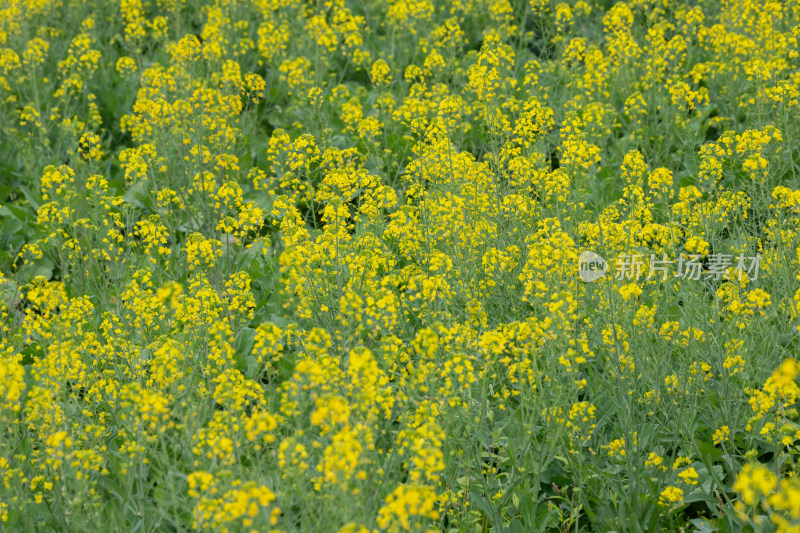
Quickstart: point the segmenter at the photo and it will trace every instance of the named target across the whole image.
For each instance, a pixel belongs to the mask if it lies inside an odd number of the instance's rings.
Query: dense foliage
[[[796,0],[611,1],[428,0],[0,0],[0,531],[494,531],[797,531],[800,526],[798,339],[800,303],[800,3]]]

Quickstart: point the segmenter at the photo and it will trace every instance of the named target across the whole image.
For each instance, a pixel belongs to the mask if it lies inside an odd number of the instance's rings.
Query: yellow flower
[[[742,469],[735,481],[733,488],[740,496],[743,502],[748,505],[755,505],[762,496],[769,494],[777,488],[777,479],[774,473],[764,466],[760,464],[756,465],[748,463]]]
[[[378,87],[382,87],[386,88],[390,85],[392,80],[391,75],[391,71],[386,61],[382,59],[378,59],[373,63],[371,71],[371,79],[373,84]]]
[[[686,251],[691,253],[698,254],[702,257],[707,256],[710,251],[710,244],[704,240],[698,237],[694,236],[686,241],[685,247]]]
[[[660,494],[659,500],[659,504],[663,506],[669,506],[680,505],[683,500],[683,490],[677,487],[669,486],[663,490]]]
[[[630,283],[621,287],[619,290],[620,293],[625,300],[630,300],[639,297],[642,293],[642,289],[635,283]]]
[[[688,485],[696,485],[698,482],[698,474],[693,467],[689,467],[677,475]]]
[[[715,431],[712,438],[714,445],[718,445],[730,438],[730,430],[728,426],[724,425]]]
[[[378,512],[378,523],[379,527],[393,531],[408,531],[412,529],[412,521],[416,524],[416,518],[427,518],[433,520],[437,519],[439,514],[436,508],[437,504],[437,495],[431,487],[420,485],[398,485],[393,492],[386,497],[384,506]]]
[[[118,59],[116,63],[116,69],[119,74],[124,75],[129,75],[137,71],[137,66],[133,58],[127,56],[123,56]]]

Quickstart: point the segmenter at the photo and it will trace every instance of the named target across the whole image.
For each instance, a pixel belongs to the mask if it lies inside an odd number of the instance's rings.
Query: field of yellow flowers
[[[455,0],[0,0],[0,531],[503,532],[800,531],[800,216],[800,0]]]

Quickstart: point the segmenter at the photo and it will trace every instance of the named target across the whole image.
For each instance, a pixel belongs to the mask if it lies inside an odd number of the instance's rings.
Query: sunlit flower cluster
[[[795,359],[800,341],[800,4],[795,0],[561,2],[492,0],[355,2],[348,0],[119,0],[106,13],[84,0],[0,0],[0,503],[0,531],[145,530],[392,532],[397,531],[521,531],[796,530],[800,525],[800,367]]]

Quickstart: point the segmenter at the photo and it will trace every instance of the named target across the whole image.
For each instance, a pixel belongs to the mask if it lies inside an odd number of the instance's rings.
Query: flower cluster
[[[355,2],[351,0],[119,0],[108,15],[86,0],[0,0],[0,419],[0,530],[145,529],[232,531],[456,531],[766,529],[791,530],[799,525],[800,365],[792,358],[800,344],[800,70],[798,0],[654,1],[479,0]],[[590,280],[580,268],[591,257]]]

